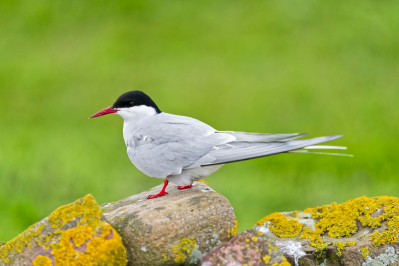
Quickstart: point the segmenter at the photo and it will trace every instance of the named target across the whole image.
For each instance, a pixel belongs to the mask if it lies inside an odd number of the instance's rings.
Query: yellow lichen
[[[52,251],[51,252],[54,256],[55,265],[69,265],[73,263],[80,265],[105,264],[110,264],[114,263],[118,265],[126,262],[124,255],[125,251],[120,237],[112,227],[108,224],[105,224],[100,227],[102,227],[101,234],[97,236],[94,235],[92,229],[86,226],[81,226],[63,231],[59,242],[57,243],[51,244]],[[78,248],[74,243],[82,244],[86,242],[86,249],[81,251]],[[87,232],[81,234],[85,229]],[[112,238],[108,237],[112,234]]]
[[[269,247],[268,252],[269,254],[273,252],[273,251],[277,251],[278,249],[278,248],[274,246],[269,242],[268,243],[268,249]]]
[[[93,234],[93,229],[89,226],[85,226],[83,225],[81,226],[69,229],[66,231],[65,232],[65,238],[70,239],[70,241],[72,241],[75,247],[78,248],[80,247],[87,241],[91,238]]]
[[[262,259],[263,260],[265,264],[269,263],[269,262],[271,258],[269,255],[265,255]]]
[[[161,254],[162,260],[164,262],[165,262],[169,260],[169,256],[168,256],[164,253]]]
[[[258,238],[254,236],[250,239],[252,239],[252,241],[257,242],[258,240]]]
[[[8,263],[10,262],[10,258],[8,256],[13,253],[20,253],[29,245],[31,245],[31,243],[42,231],[44,227],[44,225],[35,224],[29,227],[22,233],[13,239],[5,243],[4,245],[0,246],[0,264],[3,263]]]
[[[238,226],[237,219],[235,219],[233,227],[229,229],[227,229],[228,237],[229,238],[237,235],[238,231]]]
[[[373,240],[373,245],[375,246],[379,246],[387,243],[391,243],[398,242],[399,240],[399,236],[397,232],[399,231],[399,216],[395,216],[388,220],[386,226],[386,227],[384,232],[379,232],[381,231],[377,230],[370,235],[369,240]]]
[[[208,182],[207,183],[204,179],[200,179],[197,181],[202,182],[207,185],[210,186]]]
[[[72,221],[78,217],[82,217],[80,221],[81,225],[89,220],[94,227],[96,225],[95,222],[100,223],[100,219],[102,215],[101,211],[96,202],[93,196],[89,194],[82,199],[78,200],[73,203],[63,206],[59,208],[49,215],[48,221],[52,228],[59,228],[67,223]],[[90,212],[86,211],[90,209]]]
[[[329,246],[333,244],[330,242],[324,243],[322,240],[318,239],[320,240],[313,241],[308,244],[316,248],[316,253],[318,253],[318,257],[320,257],[321,256],[323,251],[327,249],[328,245]]]
[[[196,246],[196,241],[195,239],[191,239],[183,238],[179,243],[172,247],[172,249],[173,253],[177,256],[173,260],[177,263],[184,263],[188,257],[189,258],[190,258],[192,253],[194,250]]]
[[[291,265],[283,255],[281,258],[282,262],[278,265],[281,266],[291,266]]]
[[[262,226],[267,222],[269,222],[269,228],[271,232],[280,237],[288,238],[292,237],[296,237],[301,231],[302,229],[302,225],[298,221],[293,218],[284,216],[282,213],[272,213],[257,222],[257,225]]]
[[[49,257],[41,255],[38,255],[32,262],[33,266],[51,266],[53,265],[52,261]]]
[[[361,249],[360,250],[362,254],[362,255],[364,258],[368,257],[369,253],[369,247],[367,246]]]
[[[51,254],[53,255],[54,265],[87,265],[100,264],[115,265],[126,264],[126,252],[119,234],[108,224],[101,220],[102,215],[99,207],[92,196],[88,195],[82,199],[70,204],[61,207],[54,211],[46,221],[49,225],[46,229],[45,233],[40,234],[45,225],[34,225],[14,239],[10,241],[6,244],[7,248],[13,252],[22,252],[25,246],[27,247],[32,244],[39,246],[44,250],[51,250]],[[44,265],[47,260],[45,256],[37,256],[34,261],[38,265]],[[0,246],[0,253],[3,258],[0,262],[4,262],[9,253]]]
[[[351,236],[358,231],[357,220],[365,227],[367,226],[373,229],[380,226],[383,221],[388,222],[384,232],[376,231],[370,236],[370,240],[373,240],[373,244],[377,246],[388,243],[399,242],[399,236],[393,232],[399,229],[399,199],[395,197],[384,196],[380,197],[370,198],[364,196],[341,204],[334,203],[319,207],[306,209],[304,212],[312,213],[313,218],[321,219],[315,225],[315,230],[311,230],[305,226],[301,237],[309,239],[313,242],[321,238],[322,234],[327,233],[331,237],[339,238]]]
[[[354,241],[350,241],[348,242],[338,242],[333,245],[337,247],[337,253],[338,257],[341,257],[342,255],[341,251],[345,249],[345,248],[349,246],[354,246],[356,243]]]

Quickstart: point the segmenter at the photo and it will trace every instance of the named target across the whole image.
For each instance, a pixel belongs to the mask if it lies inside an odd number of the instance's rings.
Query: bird
[[[342,137],[343,135],[326,136],[307,139],[297,139],[309,135],[305,133],[279,134],[263,133],[253,133],[233,131],[219,131],[207,124],[194,118],[162,112],[152,99],[142,91],[137,90],[127,92],[119,96],[113,105],[93,114],[89,119],[110,114],[117,114],[123,118],[123,136],[129,158],[136,168],[148,176],[158,178],[165,179],[163,187],[158,194],[147,196],[149,200],[167,195],[166,188],[170,181],[175,184],[181,189],[191,188],[194,181],[206,178],[225,164],[283,153],[292,152],[306,152],[310,149],[346,149],[346,147],[316,145]],[[342,155],[332,153],[325,154]]]

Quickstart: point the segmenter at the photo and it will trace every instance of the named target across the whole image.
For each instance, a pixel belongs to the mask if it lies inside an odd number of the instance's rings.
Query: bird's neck
[[[127,110],[121,110],[117,113],[124,119],[123,132],[124,139],[127,146],[131,146],[135,144],[130,142],[133,140],[132,136],[136,130],[140,128],[144,124],[150,121],[152,117],[154,117],[157,113],[155,109],[147,106],[136,106]]]

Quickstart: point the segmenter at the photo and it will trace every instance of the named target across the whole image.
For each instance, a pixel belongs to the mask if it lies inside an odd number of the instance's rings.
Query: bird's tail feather
[[[290,140],[299,138],[310,134],[307,133],[300,133],[282,134],[278,134],[256,133],[240,132],[232,131],[218,131],[215,133],[223,133],[231,135],[235,137],[237,142],[284,142]]]
[[[257,142],[235,141],[225,144],[217,146],[214,150],[210,151],[208,155],[212,159],[210,162],[202,164],[203,166],[208,165],[222,164],[267,156],[282,153],[300,151],[298,150],[307,148],[314,149],[315,145],[336,139],[342,137],[342,135],[319,137],[310,139],[266,142]],[[343,147],[337,146],[324,146],[324,148],[331,149],[329,148],[338,149],[343,149]],[[321,144],[318,148],[323,148]]]
[[[353,155],[351,154],[338,153],[322,152],[314,152],[306,150],[297,150],[293,151],[289,151],[289,153],[301,153],[314,154],[329,155],[340,156],[353,157]]]

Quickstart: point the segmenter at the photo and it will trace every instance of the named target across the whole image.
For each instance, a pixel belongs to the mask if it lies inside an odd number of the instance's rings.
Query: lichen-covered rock
[[[35,266],[44,265],[126,265],[127,261],[126,256],[126,252],[119,234],[114,230],[110,224],[106,222],[100,210],[99,206],[91,195],[88,195],[83,198],[78,200],[73,203],[63,206],[54,211],[50,216],[31,226],[26,230],[15,238],[0,246],[0,265],[33,265]]]
[[[129,265],[156,265],[188,263],[197,263],[202,254],[234,236],[237,231],[237,224],[232,206],[226,198],[212,189],[203,182],[194,182],[192,189],[179,190],[171,185],[167,190],[169,194],[163,197],[147,200],[147,196],[158,193],[163,186],[158,186],[149,191],[138,194],[114,203],[104,204],[102,208],[106,218],[118,231],[122,237],[127,251]]]
[[[395,197],[382,196],[373,198],[362,197],[351,200],[341,204],[334,203],[316,208],[307,208],[303,212],[275,213],[271,214],[258,221],[255,227],[256,231],[275,245],[279,247],[279,249],[292,264],[303,265],[399,265],[399,199]]]
[[[224,265],[275,265],[286,266],[290,264],[278,249],[278,248],[268,241],[267,238],[257,233],[256,230],[252,229],[236,236],[230,240],[215,248],[206,254],[201,259],[201,266]]]

